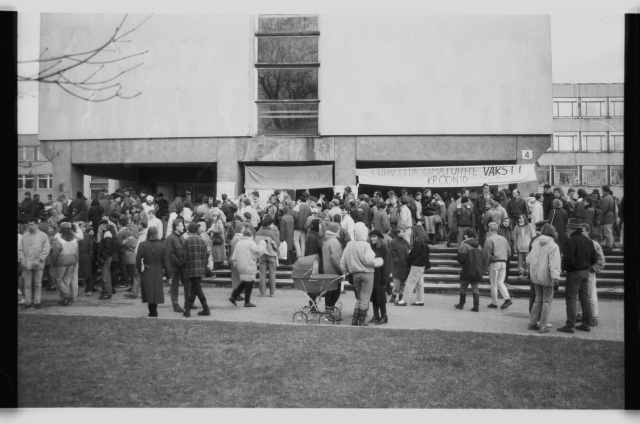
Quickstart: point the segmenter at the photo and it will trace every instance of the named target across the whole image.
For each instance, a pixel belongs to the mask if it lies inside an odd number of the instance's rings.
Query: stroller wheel
[[[301,311],[297,311],[293,316],[293,320],[294,324],[306,324],[308,321],[308,317],[306,313]]]
[[[335,316],[330,312],[325,312],[319,315],[319,324],[324,325],[330,325],[334,324],[335,320]]]
[[[334,316],[334,320],[338,321],[337,320],[341,317],[341,310],[336,307],[328,307],[328,312],[332,314]]]

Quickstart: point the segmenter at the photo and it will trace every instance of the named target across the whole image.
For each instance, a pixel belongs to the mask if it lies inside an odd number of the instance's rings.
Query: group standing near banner
[[[61,195],[56,202],[43,208],[28,195],[19,206],[19,265],[23,308],[40,308],[43,273],[51,284],[47,291],[59,291],[63,307],[77,301],[78,280],[82,282],[87,296],[94,294],[96,282],[102,281],[101,301],[107,301],[120,289],[126,289],[126,297],[148,303],[150,317],[157,317],[157,304],[164,303],[163,278],[170,282],[170,296],[174,311],[189,317],[198,296],[205,317],[211,313],[202,289],[202,278],[214,278],[213,271],[224,265],[231,269],[232,283],[231,304],[242,300],[247,307],[258,306],[250,301],[254,282],[258,280],[260,297],[271,296],[276,296],[276,268],[281,264],[293,264],[299,256],[318,255],[321,272],[341,274],[354,287],[357,301],[352,325],[384,324],[390,321],[386,304],[424,306],[424,270],[430,268],[430,247],[437,243],[458,244],[458,261],[461,265],[459,310],[464,308],[469,285],[473,295],[473,312],[479,312],[479,285],[484,275],[489,275],[491,300],[487,307],[507,309],[513,302],[505,283],[512,257],[517,258],[518,278],[531,280],[531,328],[544,332],[553,290],[559,281],[558,269],[567,271],[566,283],[567,323],[560,331],[586,330],[597,324],[596,274],[604,268],[604,253],[613,249],[616,232],[623,243],[622,199],[618,202],[607,185],[589,194],[582,188],[566,196],[561,188],[545,187],[543,192],[524,197],[517,191],[491,189],[487,182],[478,190],[446,188],[436,193],[433,189],[390,191],[355,195],[349,186],[329,199],[304,192],[295,200],[289,190],[275,190],[266,200],[256,190],[232,200],[222,193],[221,200],[205,197],[194,203],[178,195],[170,205],[160,193],[156,196],[126,188],[87,199],[79,192],[73,201]],[[473,177],[479,172],[494,174],[492,178],[519,178],[529,172],[527,165],[494,167],[492,171],[460,168],[458,176]],[[326,294],[326,306],[334,306],[345,289],[341,286]],[[584,322],[576,328],[576,303],[579,297]],[[185,288],[184,309],[178,300],[180,283]],[[374,307],[373,319],[365,322],[370,302]],[[410,179],[420,168],[401,175]],[[498,292],[505,302],[498,306]],[[424,172],[432,176],[443,170]],[[375,174],[375,169],[358,177]]]

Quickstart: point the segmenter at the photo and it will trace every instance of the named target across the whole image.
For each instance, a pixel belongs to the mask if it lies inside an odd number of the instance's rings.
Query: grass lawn
[[[19,315],[19,407],[122,407],[401,408],[525,408],[623,409],[624,405],[624,344],[617,342],[477,333],[412,330],[371,331],[367,328],[340,328],[265,324],[43,315]]]

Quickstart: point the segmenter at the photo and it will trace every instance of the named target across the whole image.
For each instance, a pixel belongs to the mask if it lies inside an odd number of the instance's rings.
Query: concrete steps
[[[425,293],[432,293],[455,294],[459,292],[459,277],[460,267],[456,258],[457,249],[436,246],[431,248],[430,257],[432,268],[424,272]],[[624,262],[623,252],[617,249],[605,254],[606,260],[605,270],[598,274],[597,285],[598,297],[610,299],[622,299],[624,295]],[[511,268],[506,283],[510,288],[510,293],[515,297],[529,297],[530,281],[526,279],[518,279],[517,261],[511,258]],[[218,270],[214,271],[215,278],[206,278],[202,281],[207,284],[214,284],[222,287],[231,286],[231,273],[228,265],[224,265]],[[282,265],[277,268],[276,275],[276,287],[281,288],[293,288],[293,282],[291,278],[291,265]],[[479,289],[482,295],[489,295],[490,288],[489,283],[489,276],[485,275]],[[564,287],[560,287],[554,297],[564,297]],[[345,284],[345,290],[353,290],[351,285]]]

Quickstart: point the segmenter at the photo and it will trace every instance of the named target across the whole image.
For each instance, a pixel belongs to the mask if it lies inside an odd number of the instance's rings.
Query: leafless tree
[[[18,81],[54,84],[69,94],[82,100],[94,102],[103,102],[114,98],[129,99],[139,96],[141,92],[126,96],[122,91],[123,86],[117,80],[123,75],[145,64],[143,61],[120,72],[107,73],[115,67],[109,65],[148,53],[148,50],[123,56],[118,43],[128,43],[132,40],[124,39],[149,20],[152,15],[148,16],[137,25],[126,31],[123,28],[128,15],[125,15],[110,38],[98,47],[88,51],[57,56],[47,58],[42,56],[48,51],[47,47],[37,59],[17,63],[38,63],[41,69],[38,73],[28,77],[18,75]],[[115,57],[110,53],[116,53]]]

